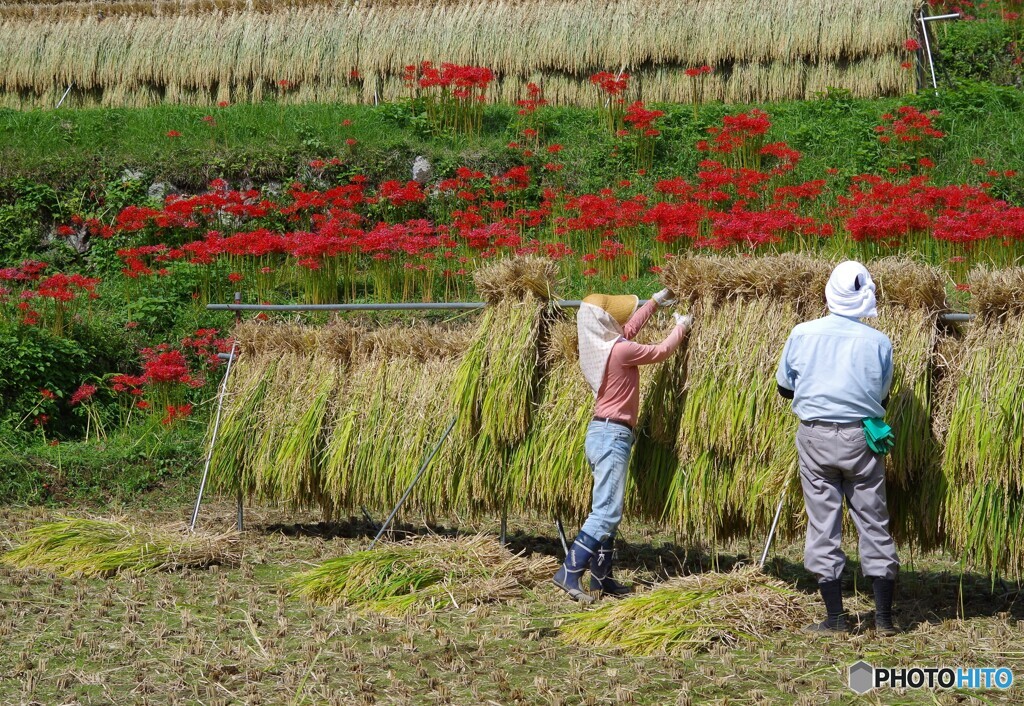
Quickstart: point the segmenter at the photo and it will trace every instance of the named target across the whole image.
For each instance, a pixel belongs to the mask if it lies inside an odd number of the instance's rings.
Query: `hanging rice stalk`
[[[558,266],[552,261],[535,257],[519,257],[499,261],[474,273],[475,288],[488,305],[482,321],[460,364],[453,390],[452,407],[461,413],[454,445],[463,450],[464,466],[460,488],[460,502],[475,513],[499,510],[505,506],[508,464],[513,449],[527,434],[537,386],[539,350],[545,305],[554,292]]]
[[[893,345],[894,372],[886,418],[897,438],[893,449],[887,457],[887,493],[891,519],[890,529],[900,543],[913,542],[922,549],[932,549],[940,546],[940,527],[945,489],[941,469],[941,447],[932,428],[932,381],[937,334],[937,318],[946,308],[943,276],[937,269],[902,258],[891,258],[868,264],[878,288],[879,316],[874,324],[889,337]]]
[[[569,642],[590,647],[609,647],[640,655],[660,654],[678,656],[690,651],[705,650],[716,644],[734,646],[743,642],[758,642],[768,640],[776,633],[804,626],[811,620],[813,599],[782,582],[751,568],[744,568],[732,572],[700,574],[669,580],[651,591],[613,602],[606,602],[597,609],[569,616],[561,629],[561,636]]]
[[[787,403],[777,395],[774,372],[786,339],[793,325],[825,314],[823,289],[832,265],[798,256],[741,259],[701,258],[677,260],[666,274],[666,284],[690,299],[699,296],[697,318],[689,349],[687,396],[679,436],[679,467],[667,514],[684,531],[710,542],[767,531],[780,495],[788,488],[780,528],[784,535],[794,535],[803,518],[794,439],[796,423]],[[938,271],[903,260],[885,260],[868,265],[879,285],[879,328],[888,334],[894,344],[895,371],[888,417],[897,433],[897,447],[888,460],[893,527],[899,537],[932,548],[938,543],[938,515],[942,492],[938,477],[938,446],[931,432],[931,374],[937,315],[944,309],[944,284]]]
[[[104,2],[4,3],[0,8],[0,102],[12,107],[54,106],[69,85],[74,85],[66,105],[142,106],[165,102],[199,105],[272,99],[286,103],[392,100],[409,94],[402,80],[404,67],[426,61],[488,66],[499,76],[488,96],[508,103],[518,99],[528,81],[543,83],[549,102],[596,105],[600,98],[587,79],[593,72],[623,67],[634,76],[631,100],[691,102],[695,88],[684,70],[705,64],[720,68],[703,82],[703,99],[748,102],[810,97],[831,88],[843,88],[860,97],[913,92],[914,76],[899,65],[907,56],[902,44],[912,31],[912,13],[921,0],[871,0],[855,3],[815,3],[646,0],[475,2],[268,2],[187,0],[173,3]]]
[[[943,468],[949,491],[945,506],[945,528],[948,544],[962,555],[966,564],[993,573],[1008,571],[1018,578],[1024,569],[1024,385],[1024,267],[1000,271],[978,269],[971,273],[972,308],[980,318],[970,325],[955,364],[951,398],[944,400],[949,409],[939,415],[946,420],[946,441]]]
[[[428,453],[440,438],[455,411],[447,404],[456,370],[458,352],[466,347],[466,332],[444,327],[418,326],[397,326],[366,333],[357,345],[350,363],[347,385],[338,395],[324,449],[323,482],[324,510],[329,516],[337,509],[364,506],[387,509],[394,505],[413,478]],[[460,453],[448,440],[406,504],[406,512],[445,513],[455,511],[462,464]]]
[[[288,582],[295,594],[317,603],[340,604],[358,611],[397,616],[451,609],[459,610],[486,603],[505,602],[521,597],[526,591],[549,579],[558,564],[550,557],[527,557],[512,554],[492,537],[479,535],[452,539],[433,537],[386,545],[374,550],[358,551],[324,562],[313,569],[293,576]]]
[[[241,355],[233,367],[218,435],[211,459],[209,482],[211,491],[238,494],[248,499],[254,498],[259,478],[253,472],[254,461],[253,452],[262,431],[254,422],[276,372],[277,356],[260,357],[251,355]]]
[[[774,372],[787,336],[797,322],[823,314],[823,292],[830,265],[797,254],[761,258],[687,258],[674,261],[664,275],[666,285],[696,308],[695,325],[688,344],[687,386],[677,445],[679,464],[666,509],[666,518],[693,538],[714,543],[727,538],[746,536],[751,530],[766,531],[783,490],[798,483],[794,438],[795,424],[787,403],[777,395]],[[788,503],[779,529],[789,535],[801,517],[799,492],[787,492]]]
[[[118,520],[79,518],[64,518],[58,521],[41,524],[27,531],[24,543],[2,556],[2,562],[16,567],[50,571],[67,576],[79,574],[92,577],[110,577],[122,571],[142,572],[174,570],[203,567],[213,564],[237,564],[241,559],[240,538],[235,532],[215,534],[188,532],[184,526],[146,527],[134,525]]]
[[[510,464],[507,485],[508,510],[520,513],[535,512],[546,517],[559,516],[569,520],[582,519],[590,505],[591,472],[587,463],[584,446],[587,426],[593,415],[594,397],[579,368],[575,320],[562,320],[553,323],[544,350],[544,372],[539,400],[528,435],[517,447]]]
[[[678,466],[676,443],[682,416],[686,384],[686,341],[668,360],[656,365],[641,367],[641,388],[640,407],[630,465],[629,481],[627,485],[627,499],[630,515],[659,522],[662,518]],[[637,340],[642,343],[660,342],[671,332],[671,328],[657,327],[650,321]]]

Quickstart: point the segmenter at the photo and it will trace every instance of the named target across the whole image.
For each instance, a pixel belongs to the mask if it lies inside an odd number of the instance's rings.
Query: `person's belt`
[[[841,429],[858,428],[862,427],[862,421],[843,423],[839,423],[815,420],[809,421],[802,421],[799,423],[804,426],[813,427],[834,428]]]
[[[632,433],[634,430],[632,426],[627,423],[623,421],[610,418],[594,416],[592,421],[611,423],[623,427],[627,429]]]

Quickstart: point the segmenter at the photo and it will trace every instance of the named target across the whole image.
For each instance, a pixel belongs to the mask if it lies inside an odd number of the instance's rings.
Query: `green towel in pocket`
[[[862,423],[867,444],[872,451],[879,454],[885,454],[889,453],[895,442],[895,437],[892,429],[882,418],[865,418]]]

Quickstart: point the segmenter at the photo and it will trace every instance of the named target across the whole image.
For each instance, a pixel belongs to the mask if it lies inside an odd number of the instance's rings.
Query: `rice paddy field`
[[[1024,669],[1024,613],[1015,587],[957,571],[957,566],[935,555],[912,558],[901,574],[896,615],[908,632],[887,640],[868,632],[843,638],[810,637],[795,630],[821,609],[799,565],[799,545],[780,545],[768,565],[773,578],[727,573],[759,548],[731,544],[714,555],[647,524],[626,520],[617,576],[642,585],[661,581],[658,592],[643,588],[637,603],[601,602],[581,615],[546,579],[534,581],[525,567],[518,584],[496,591],[490,583],[487,600],[466,599],[467,590],[434,593],[427,603],[386,606],[311,600],[295,590],[296,582],[323,564],[366,550],[374,529],[363,519],[343,518],[328,525],[308,514],[248,509],[245,530],[232,542],[241,560],[172,571],[123,572],[105,579],[0,564],[0,628],[6,648],[0,653],[0,701],[7,704],[739,704],[987,704],[1020,702],[1016,693],[888,690],[857,698],[846,686],[846,667],[862,658],[876,665],[987,665]],[[545,574],[561,555],[550,524],[511,517],[510,549]],[[47,510],[5,508],[2,512],[1,551],[19,543],[34,526],[61,518]],[[429,531],[450,538],[460,531],[464,547],[496,557],[495,522],[471,526],[432,525]],[[182,520],[185,512],[149,495],[131,508],[132,523],[166,527]],[[234,504],[215,502],[205,508],[199,529],[212,534],[230,534],[234,527]],[[673,615],[684,621],[694,600],[702,624],[668,638],[647,615]],[[848,582],[847,608],[859,617],[870,614],[871,599]],[[397,540],[428,532],[421,520],[401,524]],[[609,617],[624,636],[601,628]],[[379,550],[385,555],[404,546],[385,544]],[[467,565],[464,574],[484,583]]]
[[[929,0],[609,0],[365,0],[15,0],[0,7],[0,704],[500,704],[1024,704],[1023,691],[882,689],[858,697],[847,686],[847,668],[860,659],[882,667],[1006,667],[1024,675],[1024,146],[1024,3]],[[832,266],[848,257],[866,262],[878,286],[879,328],[894,342],[895,374],[887,416],[897,440],[886,467],[891,522],[902,562],[896,598],[897,637],[879,637],[849,522],[844,593],[855,633],[824,638],[800,632],[824,612],[801,558],[805,518],[795,470],[795,418],[774,387],[774,369],[791,326],[825,313],[822,291]],[[614,571],[637,595],[579,606],[550,583],[564,553],[554,520],[572,537],[589,509],[591,484],[583,442],[594,399],[579,370],[574,310],[558,304],[596,291],[647,296],[667,285],[695,323],[677,354],[641,372],[641,404]],[[237,297],[238,302],[305,306],[479,302],[478,309],[355,312],[210,310]],[[672,331],[670,311],[657,312],[637,340],[654,343]],[[185,526],[206,462],[210,470],[196,532]],[[394,528],[369,549],[383,517],[404,497]],[[778,532],[762,572],[757,565],[778,506]],[[954,13],[923,32],[918,17]],[[928,48],[939,62],[933,91]]]

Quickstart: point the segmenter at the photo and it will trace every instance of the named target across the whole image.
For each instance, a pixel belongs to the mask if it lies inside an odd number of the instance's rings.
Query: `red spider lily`
[[[594,74],[590,76],[589,80],[591,84],[597,86],[599,90],[609,96],[616,97],[627,91],[630,74],[622,72],[615,74],[603,71]]]
[[[921,49],[921,45],[915,38],[909,38],[904,42],[904,46],[907,51],[913,52]]]
[[[166,137],[170,138],[172,139],[181,137],[182,135],[179,131],[175,130],[171,130],[166,133]]]
[[[665,112],[657,110],[647,110],[642,101],[636,101],[627,108],[623,119],[625,123],[629,125],[631,129],[641,132],[650,129],[653,125],[654,121],[663,116]]]
[[[697,145],[698,150],[723,154],[732,154],[755,142],[767,132],[771,125],[768,114],[756,109],[746,113],[729,116],[725,116],[721,127],[715,126],[708,128],[707,132],[712,135],[713,139],[710,143],[706,141],[700,141]]]
[[[70,397],[70,404],[73,406],[89,401],[97,391],[97,386],[87,383],[82,383],[79,387]]]
[[[160,420],[163,425],[168,426],[179,420],[186,419],[191,416],[193,409],[192,404],[188,403],[180,405],[166,405],[166,415]]]
[[[894,140],[903,143],[914,143],[921,142],[927,138],[940,139],[944,137],[944,133],[934,127],[932,119],[938,116],[939,112],[935,110],[925,113],[912,106],[902,106],[897,111],[897,115],[887,114],[882,116],[883,123],[874,128],[881,142],[887,144]]]

